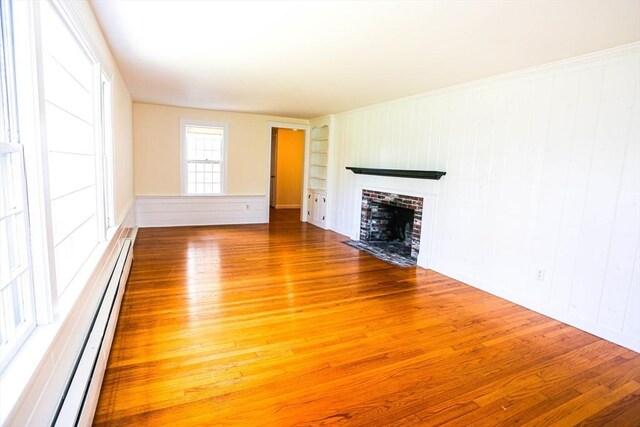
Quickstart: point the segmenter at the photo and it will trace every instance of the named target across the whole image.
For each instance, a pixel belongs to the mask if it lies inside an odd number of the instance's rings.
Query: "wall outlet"
[[[545,276],[545,269],[543,268],[538,268],[536,271],[536,279],[542,281],[544,280]]]
[[[246,204],[246,210],[249,210],[250,209],[250,205],[248,204]]]

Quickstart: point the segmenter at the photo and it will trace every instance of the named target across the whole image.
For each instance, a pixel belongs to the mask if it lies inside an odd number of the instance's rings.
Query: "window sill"
[[[4,425],[13,411],[18,409],[21,400],[28,396],[28,392],[33,386],[38,372],[53,372],[61,354],[53,354],[52,350],[55,342],[61,335],[64,328],[66,319],[79,301],[82,292],[90,282],[94,273],[99,271],[101,262],[107,263],[103,256],[108,253],[107,249],[113,244],[117,233],[117,227],[112,227],[107,232],[106,240],[98,244],[72,282],[59,300],[58,311],[56,318],[51,324],[37,325],[0,376],[0,425]],[[36,393],[42,390],[36,389]]]

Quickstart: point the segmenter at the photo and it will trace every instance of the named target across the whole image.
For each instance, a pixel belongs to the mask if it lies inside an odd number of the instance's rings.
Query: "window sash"
[[[33,280],[29,240],[29,233],[27,213],[27,195],[24,168],[23,145],[0,143],[0,236],[2,236],[0,245],[0,371],[6,366],[35,327],[35,314]]]

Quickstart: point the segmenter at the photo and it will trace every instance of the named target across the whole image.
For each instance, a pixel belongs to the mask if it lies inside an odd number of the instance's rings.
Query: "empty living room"
[[[343,0],[0,0],[0,426],[441,426],[640,426],[640,0]]]

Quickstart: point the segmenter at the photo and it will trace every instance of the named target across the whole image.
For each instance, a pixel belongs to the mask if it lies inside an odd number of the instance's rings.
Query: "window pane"
[[[24,310],[22,292],[19,279],[16,279],[12,284],[12,297],[14,320],[14,324],[17,328],[24,320]]]
[[[5,318],[4,313],[4,301],[3,292],[0,291],[0,311],[4,314],[0,318],[0,347],[1,347],[8,343],[8,329]]]
[[[19,151],[0,153],[0,181],[2,188],[0,206],[0,214],[6,214],[11,211],[16,210],[21,210],[23,205],[23,198],[21,181],[22,177],[22,159]]]
[[[97,220],[95,215],[88,219],[55,247],[56,273],[58,288],[58,294],[61,295],[66,289],[78,271],[87,259],[97,244],[96,234],[97,236]]]
[[[56,225],[53,232],[54,245],[57,245],[71,233],[92,216],[96,215],[95,203],[96,197],[96,189],[94,185],[55,200],[51,201],[51,209],[52,223]]]
[[[42,42],[43,50],[49,54],[57,62],[83,87],[89,91],[92,87],[93,83],[92,78],[92,64],[88,62],[85,52],[67,26],[62,20],[52,6],[47,2],[41,2],[41,16]]]
[[[9,257],[9,254],[11,250],[11,243],[8,237],[8,219],[0,219],[0,285],[8,282],[10,278],[11,274],[11,265]]]
[[[91,155],[72,153],[61,153],[49,152],[50,196],[52,200],[67,196],[82,189],[95,184],[95,157]],[[68,172],[73,170],[73,174]],[[95,204],[95,201],[91,203]]]
[[[18,235],[16,228],[17,225],[15,215],[13,215],[6,218],[7,237],[9,242],[13,242],[15,246],[20,246],[17,239]],[[12,245],[9,250],[9,268],[11,274],[19,265],[19,248]]]
[[[6,151],[0,154],[0,163],[3,167],[0,171],[0,184],[3,202],[0,212],[0,289],[5,288],[19,271],[28,268],[27,233],[26,235],[27,217],[23,210],[23,175],[21,169],[21,151]]]
[[[46,103],[47,131],[47,143],[49,151],[53,152],[72,153],[93,155],[95,147],[91,142],[93,130],[92,126],[69,113],[52,104]]]
[[[43,72],[44,79],[45,97],[48,103],[53,105],[71,114],[81,120],[90,125],[93,123],[93,93],[85,88],[57,62],[49,56],[45,54]],[[88,77],[91,78],[92,72]]]

